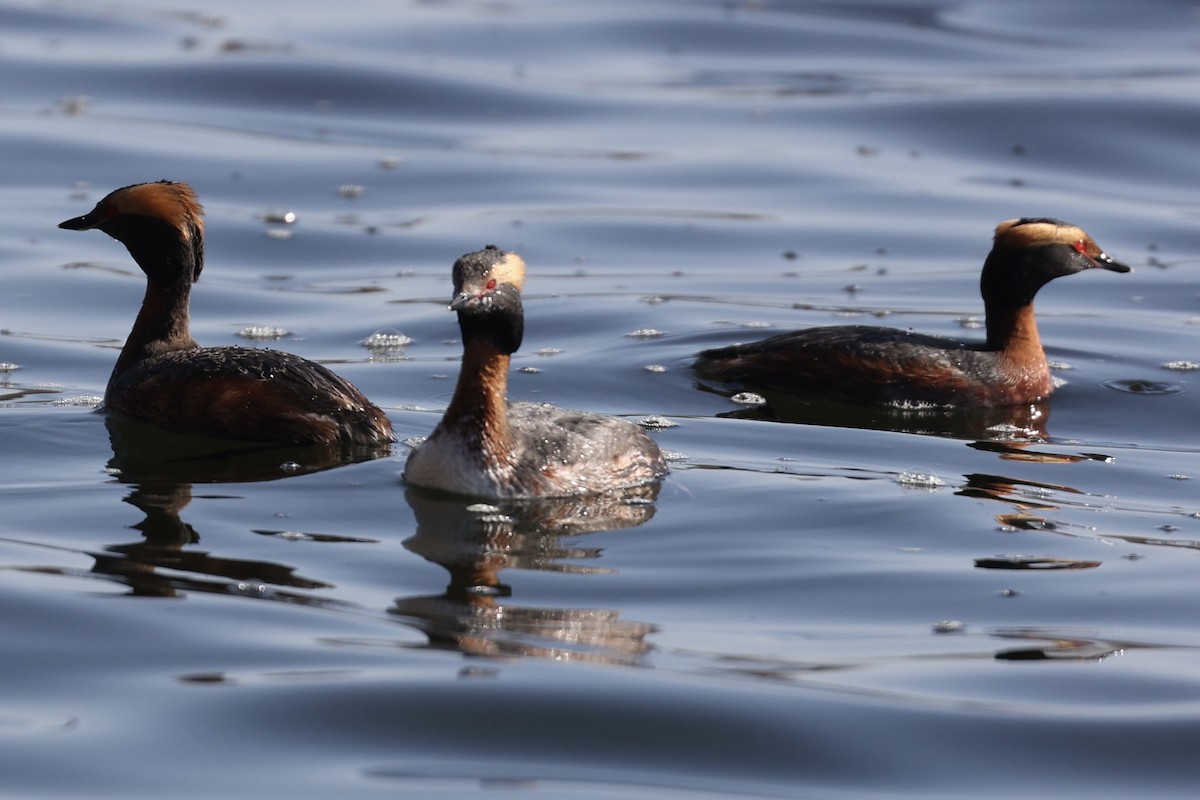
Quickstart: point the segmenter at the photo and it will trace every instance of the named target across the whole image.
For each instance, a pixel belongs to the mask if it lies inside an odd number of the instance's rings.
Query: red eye
[[[497,281],[494,277],[487,282],[486,287],[487,290],[492,290],[496,288],[497,285]]]
[[[1087,241],[1084,239],[1080,239],[1073,244],[1073,248],[1078,252],[1082,254],[1087,254]]]

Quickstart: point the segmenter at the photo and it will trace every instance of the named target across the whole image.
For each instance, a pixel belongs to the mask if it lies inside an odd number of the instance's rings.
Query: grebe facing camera
[[[490,246],[457,259],[453,268],[454,294],[450,308],[457,312],[464,351],[459,379],[447,410],[430,437],[408,456],[403,478],[412,485],[467,495],[495,498],[531,498],[593,494],[641,485],[660,478],[668,468],[655,441],[636,424],[610,417],[560,409],[550,405],[507,401],[507,376],[511,356],[521,345],[524,324],[521,294],[526,270],[522,258]]]
[[[980,281],[986,316],[987,341],[972,343],[891,328],[867,326],[827,326],[781,334],[761,341],[702,351],[693,366],[704,377],[770,391],[870,404],[928,403],[943,406],[984,407],[1035,403],[1048,397],[1055,387],[1034,320],[1033,299],[1040,288],[1055,278],[1095,268],[1125,273],[1131,268],[1108,257],[1082,228],[1051,218],[1023,218],[1001,222],[995,230],[994,245],[985,262]]]
[[[285,352],[232,346],[201,348],[189,333],[189,294],[203,267],[204,227],[202,209],[192,188],[184,182],[161,181],[128,186],[109,193],[88,214],[62,222],[58,227],[70,230],[98,229],[124,244],[148,279],[143,303],[109,380],[104,397],[105,412],[183,433],[244,441],[298,445],[385,446],[395,440],[389,419],[350,383],[319,364]]]

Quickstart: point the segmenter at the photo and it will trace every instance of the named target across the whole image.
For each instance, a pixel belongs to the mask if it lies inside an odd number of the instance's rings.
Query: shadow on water
[[[479,656],[524,656],[636,666],[650,649],[644,638],[656,629],[652,624],[621,620],[617,611],[605,609],[523,607],[507,601],[513,589],[499,577],[503,569],[515,569],[594,574],[608,570],[586,562],[600,558],[601,550],[571,541],[584,533],[637,527],[654,515],[657,484],[621,493],[584,497],[482,504],[468,499],[415,490],[405,493],[417,519],[417,532],[403,543],[407,549],[445,568],[451,577],[443,594],[398,598],[388,612],[409,621],[429,638],[431,646]]]
[[[857,405],[814,397],[803,397],[775,392],[756,392],[764,402],[754,402],[752,396],[746,406],[716,415],[721,417],[928,435],[964,439],[1005,440],[1048,440],[1049,402],[1006,407],[984,408],[898,407]],[[700,383],[696,387],[703,391],[731,398],[739,395],[726,389]]]

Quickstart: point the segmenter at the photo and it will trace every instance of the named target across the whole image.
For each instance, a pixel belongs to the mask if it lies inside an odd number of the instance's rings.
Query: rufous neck
[[[454,394],[445,414],[445,424],[476,432],[483,450],[493,454],[511,449],[507,402],[507,379],[511,357],[485,338],[472,338],[465,341],[463,358],[459,377]]]
[[[117,364],[117,370],[148,357],[171,351],[195,348],[199,345],[190,334],[189,321],[190,281],[182,280],[171,286],[164,286],[153,280],[149,280],[143,302]]]
[[[1001,352],[1008,359],[1025,364],[1046,364],[1045,355],[1036,324],[1032,303],[1015,308],[988,308],[986,314],[987,336],[987,349]]]

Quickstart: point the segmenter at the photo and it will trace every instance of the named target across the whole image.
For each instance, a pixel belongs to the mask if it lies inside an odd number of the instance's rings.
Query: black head
[[[1096,268],[1122,273],[1131,271],[1130,267],[1109,257],[1082,228],[1053,218],[1022,218],[1002,222],[996,228],[993,248],[986,259],[981,279],[981,291],[986,304],[1014,308],[1031,303],[1038,290],[1048,282],[1058,277]]]
[[[165,181],[130,185],[114,191],[101,200],[90,213],[60,223],[58,227],[69,230],[99,229],[125,245],[133,258],[150,278],[165,285],[173,284],[181,279],[191,282],[197,280],[203,266],[203,210],[192,187],[185,183]]]
[[[517,254],[502,251],[492,244],[481,250],[466,254],[458,259],[453,266],[454,295],[449,308],[457,312],[465,345],[470,339],[483,338],[494,344],[502,353],[511,354],[519,348],[523,335],[523,309],[520,295],[525,275],[525,263]]]

